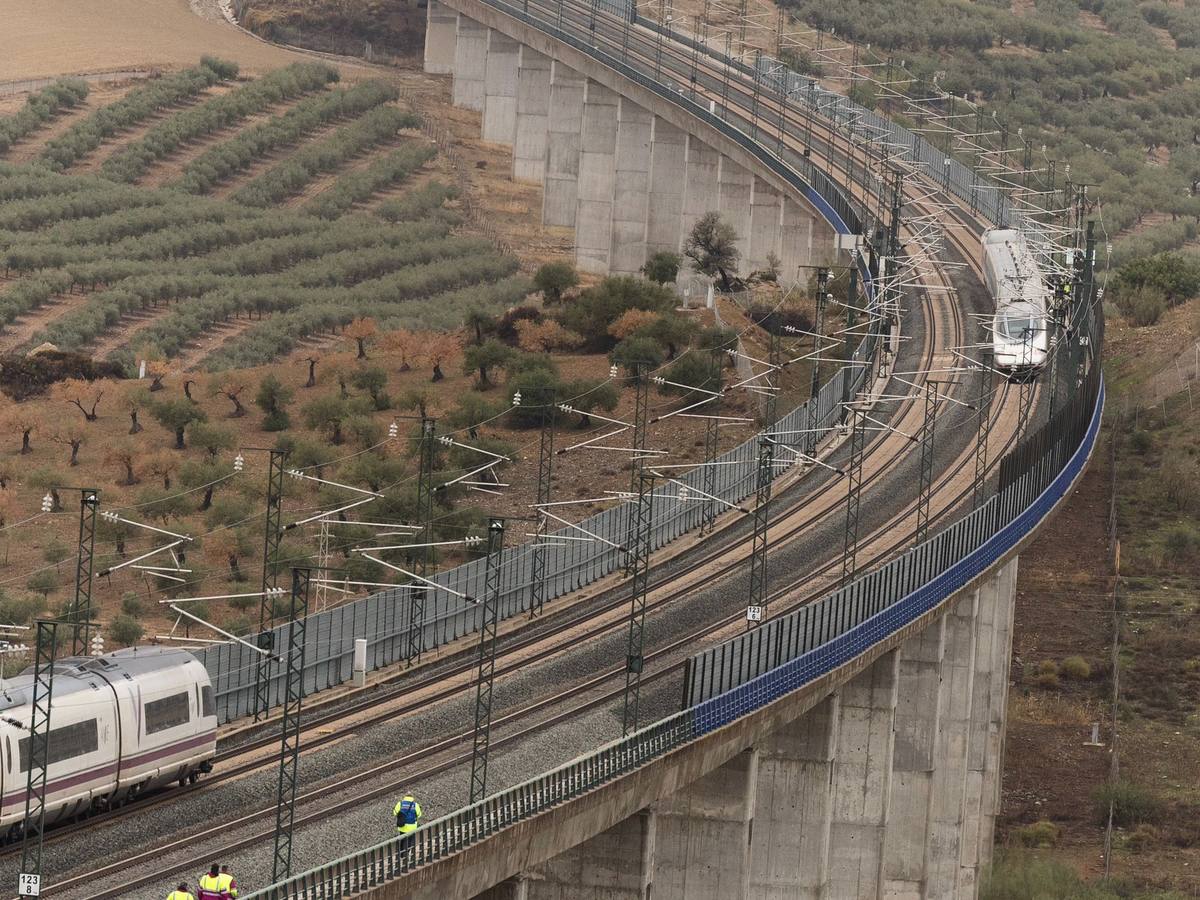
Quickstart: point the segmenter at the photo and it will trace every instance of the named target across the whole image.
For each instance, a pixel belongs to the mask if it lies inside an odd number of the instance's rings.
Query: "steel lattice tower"
[[[89,645],[92,611],[91,597],[93,582],[94,543],[96,520],[99,503],[99,491],[92,489],[81,489],[81,501],[77,564],[76,569],[74,599],[71,609],[70,621],[72,628],[72,656],[85,656],[89,651]]]
[[[825,268],[819,268],[817,274],[817,286],[816,309],[814,324],[814,354],[811,367],[810,398],[808,403],[807,432],[805,436],[806,451],[811,455],[815,454],[817,442],[818,402],[821,372],[820,358],[823,348],[824,313],[827,300],[827,290],[830,272]]]
[[[857,407],[851,406],[849,410],[850,417],[850,452],[847,470],[848,493],[844,537],[844,548],[841,578],[841,586],[847,584],[855,572],[857,550],[862,479],[862,469],[865,445],[865,416]]]
[[[775,440],[764,434],[760,438],[756,474],[756,501],[753,517],[753,533],[750,578],[749,605],[759,607],[765,613],[767,602],[767,563],[769,510],[773,473]]]
[[[537,508],[550,502],[552,487],[554,444],[554,430],[556,411],[553,392],[547,390],[541,398],[541,429],[540,433],[537,496]],[[530,602],[529,607],[531,619],[541,613],[545,602],[546,556],[545,538],[547,529],[546,516],[538,515],[531,559]]]
[[[311,568],[293,568],[286,655],[283,659],[285,679],[282,707],[280,760],[278,783],[273,872],[272,880],[277,883],[291,875],[293,827],[298,780],[300,733],[306,641],[306,630],[311,578]]]
[[[769,389],[767,394],[764,412],[765,427],[769,429],[776,424],[778,396],[782,389],[781,352],[781,338],[780,331],[782,324],[777,320],[774,327],[768,330],[769,342],[768,362],[770,369],[768,374],[769,380]]]
[[[644,471],[639,474],[637,498],[632,507],[633,525],[629,556],[632,568],[630,620],[628,634],[625,687],[622,726],[623,736],[636,731],[638,726],[641,678],[644,664],[644,639],[645,617],[649,580],[655,475]]]
[[[278,576],[278,552],[282,535],[282,501],[284,469],[287,451],[272,449],[270,453],[268,474],[267,497],[260,603],[259,647],[269,652],[260,655],[256,670],[254,720],[258,721],[266,716],[270,703],[271,666],[273,646],[273,633],[267,629],[274,617],[273,603],[277,592]]]
[[[849,271],[849,282],[847,292],[846,323],[846,334],[843,347],[843,357],[847,362],[852,359],[855,346],[855,330],[857,323],[856,311],[858,286],[858,268],[852,261]],[[849,414],[849,404],[852,397],[851,386],[857,374],[856,369],[852,368],[847,372],[843,382],[842,407],[841,421],[845,422]]]
[[[977,405],[977,423],[974,476],[972,495],[972,509],[978,509],[986,500],[987,455],[988,447],[988,418],[991,401],[991,381],[987,350],[982,350],[980,356],[980,382]]]
[[[713,530],[717,513],[716,501],[710,498],[716,494],[717,484],[717,474],[715,462],[719,451],[719,419],[721,404],[721,374],[723,361],[720,351],[713,350],[710,357],[711,369],[710,379],[706,386],[711,390],[718,392],[706,406],[709,418],[705,420],[704,466],[702,470],[703,490],[707,496],[702,505],[701,534],[707,534]]]
[[[21,873],[41,875],[42,860],[47,772],[49,762],[50,724],[58,623],[51,620],[37,620],[34,673],[34,681],[32,689],[26,800],[22,852]]]
[[[644,469],[644,456],[648,407],[649,380],[647,376],[647,366],[641,362],[635,365],[634,387],[635,391],[634,432],[632,446],[634,450],[631,460],[631,492],[640,496],[640,477]],[[638,511],[630,508],[626,547],[631,547],[636,540]],[[633,553],[626,557],[625,575],[630,576],[634,574],[635,561]]]
[[[419,468],[417,492],[418,515],[422,527],[420,542],[426,544],[432,541],[433,500],[434,496],[433,479],[436,445],[436,420],[422,415],[420,422],[419,449]],[[413,665],[419,661],[424,649],[424,630],[426,606],[429,590],[428,586],[413,586],[409,588],[410,599],[410,619],[408,637],[408,664]],[[418,551],[416,563],[417,573],[423,577],[427,575],[429,548],[422,546]]]
[[[491,517],[488,527],[487,560],[480,629],[472,763],[468,802],[474,803],[486,797],[487,776],[498,625],[504,531],[504,519]]]
[[[924,408],[924,419],[921,436],[920,451],[919,489],[916,513],[915,543],[920,544],[927,537],[929,521],[929,504],[932,491],[936,416],[938,392],[938,382],[930,380],[925,387]]]

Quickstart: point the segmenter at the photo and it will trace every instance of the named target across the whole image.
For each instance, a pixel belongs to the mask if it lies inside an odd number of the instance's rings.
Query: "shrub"
[[[11,594],[3,590],[0,594],[0,623],[18,625],[29,625],[33,619],[44,607],[44,598],[31,594]]]
[[[1031,848],[1050,848],[1056,845],[1061,834],[1061,828],[1048,820],[1042,819],[1027,826],[1017,829],[1016,834],[1022,845]]]
[[[390,222],[426,220],[432,217],[437,217],[449,222],[458,220],[457,214],[442,208],[445,202],[458,196],[458,188],[436,181],[431,181],[423,186],[406,192],[403,197],[387,200],[375,207],[375,214]]]
[[[55,590],[58,586],[59,582],[59,578],[56,572],[49,569],[33,573],[26,582],[26,587],[30,590],[42,594],[43,598],[47,598],[49,593]]]
[[[122,596],[121,605],[122,612],[131,617],[138,618],[144,611],[144,600],[135,592],[127,592]]]
[[[1200,550],[1200,530],[1190,523],[1182,523],[1171,526],[1164,531],[1164,546],[1166,558],[1170,561],[1177,564],[1186,564],[1195,558]]]
[[[675,281],[682,261],[680,254],[668,251],[658,251],[649,258],[641,270],[646,278],[660,284],[667,284]]]
[[[566,329],[558,321],[548,320],[539,323],[524,321],[517,323],[518,347],[525,352],[545,352],[553,350],[572,350],[583,344],[583,337]]]
[[[1117,300],[1118,307],[1130,323],[1136,327],[1144,327],[1156,324],[1166,310],[1168,305],[1166,296],[1160,289],[1146,285],[1121,294]]]
[[[254,402],[264,413],[263,429],[270,432],[287,430],[290,426],[290,418],[285,407],[291,401],[293,393],[291,389],[283,385],[275,375],[269,373],[261,383]]]
[[[1090,664],[1080,656],[1072,656],[1063,660],[1059,670],[1063,676],[1071,680],[1086,680],[1091,677],[1092,671]]]
[[[1159,480],[1162,486],[1166,500],[1180,513],[1187,513],[1194,508],[1200,493],[1200,472],[1194,464],[1173,453],[1164,461],[1159,473]]]
[[[1131,447],[1136,454],[1144,455],[1150,451],[1153,447],[1154,440],[1152,435],[1147,431],[1143,429],[1137,429],[1132,432],[1130,436]]]
[[[695,351],[683,355],[670,364],[663,377],[676,385],[662,385],[659,391],[666,394],[689,394],[689,400],[693,402],[703,398],[676,386],[680,384],[709,391],[720,390],[720,370],[714,371],[713,361],[709,352]],[[699,412],[703,413],[706,408],[702,407]]]
[[[130,615],[122,613],[114,618],[109,627],[109,633],[112,640],[123,646],[131,646],[142,638],[144,631],[142,625]]]
[[[508,310],[497,320],[495,327],[495,334],[498,339],[511,346],[516,346],[519,340],[520,334],[518,327],[523,322],[541,323],[545,316],[540,309],[534,306],[525,305],[515,307]]]
[[[1143,823],[1152,823],[1159,819],[1162,811],[1161,801],[1145,788],[1129,781],[1120,780],[1102,785],[1093,792],[1091,797],[1097,822],[1102,825],[1107,823],[1111,804],[1114,825],[1129,829]]]
[[[1038,672],[1034,679],[1036,685],[1047,688],[1057,687],[1059,683],[1059,671],[1057,663],[1052,660],[1043,660],[1039,666]]]
[[[647,375],[649,371],[658,367],[665,359],[665,349],[655,340],[646,336],[637,335],[624,339],[615,347],[610,355],[612,363],[620,366],[632,375],[637,375],[640,370],[643,375]]]
[[[630,276],[610,276],[595,286],[586,290],[566,306],[563,315],[563,325],[579,334],[595,349],[606,349],[613,346],[614,340],[609,333],[609,327],[628,310],[644,310],[663,313],[673,310],[675,303],[674,294],[666,288],[641,278]]]
[[[0,152],[4,152],[15,142],[25,137],[66,110],[72,108],[86,98],[89,92],[88,84],[80,78],[60,79],[49,86],[29,96],[21,110],[15,114],[0,119]]]
[[[751,305],[748,312],[750,320],[772,334],[786,334],[785,327],[789,326],[800,331],[811,332],[813,328],[813,322],[808,312],[797,307],[789,305],[784,305],[777,307],[757,302]]]
[[[535,289],[542,292],[544,300],[548,304],[560,303],[563,299],[565,292],[576,286],[579,282],[578,275],[573,265],[569,262],[557,261],[542,265],[534,275],[533,284]]]
[[[1151,825],[1142,822],[1125,838],[1125,846],[1133,852],[1142,852],[1148,849],[1161,838],[1157,828]]]

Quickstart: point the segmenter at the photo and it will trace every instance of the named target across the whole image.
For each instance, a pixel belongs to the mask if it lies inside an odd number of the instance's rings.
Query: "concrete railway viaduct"
[[[1018,553],[1080,478],[1094,447],[1104,395],[1097,359],[1103,324],[1086,305],[1061,365],[1069,370],[1052,416],[1001,462],[993,493],[928,542],[830,596],[831,619],[798,613],[697,656],[688,672],[690,704],[683,711],[584,757],[432,823],[408,843],[388,842],[266,889],[261,897],[489,898],[493,900],[692,900],[826,898],[973,898],[991,854],[999,798]],[[865,239],[811,161],[781,109],[777,134],[746,112],[717,81],[697,80],[695,56],[714,52],[628,20],[614,7],[497,0],[429,0],[425,70],[452,76],[455,105],[481,111],[483,138],[513,147],[513,178],[543,185],[543,223],[574,228],[579,267],[598,273],[634,273],[656,249],[678,250],[692,223],[707,210],[718,209],[742,235],[745,269],[762,268],[769,252],[781,258],[785,275],[862,250]],[[726,77],[738,81],[742,98],[762,72],[723,63]],[[997,202],[973,217],[986,226],[1014,215]],[[653,76],[671,66],[691,93]],[[866,207],[870,198],[849,183],[842,197]],[[778,90],[783,108],[794,89],[789,81]],[[641,49],[641,67],[621,67]],[[854,173],[850,152],[836,168]],[[986,188],[974,175],[970,196]]]

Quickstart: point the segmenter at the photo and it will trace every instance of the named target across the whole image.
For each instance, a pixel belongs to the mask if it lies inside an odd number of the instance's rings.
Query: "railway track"
[[[379,777],[440,753],[448,757],[404,776],[403,784],[432,777],[467,761],[470,754],[450,752],[471,739],[469,731],[445,737],[404,756],[367,769],[332,784],[308,792],[297,801],[307,807],[360,784],[365,788],[350,799],[335,801],[298,817],[296,825],[313,824],[388,794],[399,787],[402,780],[393,778],[380,785],[366,786]],[[224,856],[255,845],[272,835],[273,808],[264,808],[214,828],[194,833],[116,863],[58,883],[54,889],[66,890],[180,849],[227,836],[231,829],[259,827],[251,833],[161,870],[147,873],[92,896],[117,897],[167,877],[171,872],[203,865],[212,855]],[[573,701],[569,707],[494,740],[495,749],[512,744],[622,696],[623,687],[586,697],[606,682],[623,675],[623,668],[613,668],[553,696],[547,697],[497,720],[496,727],[515,724],[555,705]],[[514,660],[500,665],[501,677],[626,625],[623,616],[613,621],[593,624],[567,640],[552,642],[522,657],[520,652],[529,649],[546,636],[523,636],[504,649],[505,655]],[[742,610],[647,653],[648,664],[686,654],[700,642],[742,623]],[[412,712],[475,688],[473,680],[409,702],[402,707],[383,710],[352,725],[356,729]],[[826,585],[811,589],[815,581],[839,565],[836,557],[815,572],[795,579],[772,594],[772,601],[781,601],[806,583],[811,590],[785,604],[786,611],[824,595]],[[809,516],[783,525],[785,530],[775,539],[785,541],[802,533],[822,516]],[[656,682],[677,671],[683,659],[675,658],[644,675],[645,682]],[[876,535],[898,533],[898,525],[912,516],[914,504],[910,504],[876,531]],[[874,564],[907,544],[907,536],[874,550],[863,565]],[[658,609],[688,593],[690,587],[673,589],[649,602],[650,610]],[[342,732],[315,735],[306,742],[312,750],[343,738]],[[244,763],[228,771],[227,779],[263,766],[261,761]],[[345,709],[305,726],[314,730],[348,715]],[[942,477],[946,482],[968,466],[970,454],[963,454],[953,471]],[[571,617],[559,633],[596,616],[594,612]],[[604,605],[606,612],[626,606],[627,600],[621,597]],[[994,404],[991,425],[997,426],[1005,404]],[[446,680],[444,674],[426,677],[421,684],[427,687]],[[944,507],[950,509],[970,493],[961,489]],[[711,553],[689,566],[694,571],[713,561]],[[357,712],[380,703],[380,697],[353,706]],[[456,674],[462,675],[474,669],[474,663],[459,665]],[[739,561],[727,560],[721,571],[735,571]],[[254,747],[275,742],[273,737],[254,743]],[[247,752],[246,746],[231,752],[230,756]],[[934,342],[929,341],[924,353],[929,354]]]
[[[329,819],[470,762],[471,752],[454,750],[471,744],[472,731],[464,730],[297,796],[297,808],[318,803],[361,785],[363,790],[298,815],[294,826],[301,827]],[[275,810],[273,805],[200,831],[194,831],[116,862],[52,884],[53,892],[82,886],[170,853],[225,838],[218,846],[209,846],[185,859],[89,894],[94,899],[119,898],[148,884],[165,883],[174,872],[202,869],[212,858],[225,858],[273,837]],[[624,679],[624,665],[609,668],[552,696],[545,697],[494,720],[493,729],[511,726],[568,701],[572,705],[492,739],[491,750],[507,747],[623,697],[624,683],[590,696],[608,683]],[[645,660],[650,669],[642,677],[643,686],[659,682],[681,671],[685,660],[698,644],[744,623],[741,608],[718,621],[694,630],[646,653]],[[840,558],[834,557],[814,572],[793,579],[771,593],[769,599],[784,614],[822,597],[827,591],[825,584],[811,587],[822,576],[839,574]],[[865,566],[875,565],[907,545],[907,537],[873,550]],[[232,830],[260,826],[248,835],[227,839]],[[440,754],[445,757],[412,771],[406,768]],[[557,647],[521,664],[551,657],[562,649]],[[895,533],[894,520],[875,534]],[[446,696],[473,688],[474,683],[446,692]],[[595,637],[611,629],[611,625],[593,628]],[[408,712],[422,708],[426,702],[414,702]],[[956,495],[956,501],[969,496],[969,490]],[[913,510],[907,510],[896,518],[909,518]],[[391,710],[380,718],[391,718],[398,713]],[[343,738],[340,734],[328,736],[330,741]],[[510,674],[516,667],[508,666],[503,673]]]
[[[564,616],[548,631],[521,635],[505,643],[496,673],[501,677],[625,626],[625,617],[597,621],[627,606],[628,597],[614,597],[587,611]],[[655,581],[647,612],[661,609],[695,589],[693,584],[679,585],[681,578],[705,570],[705,582],[736,571],[745,560],[750,537],[745,536],[714,552],[703,554],[680,571]],[[771,544],[777,547],[799,536],[841,507],[840,481],[826,479],[811,495],[800,496],[800,503],[778,514],[771,523]],[[956,292],[944,272],[937,273],[941,283],[921,292],[928,323],[921,368],[928,370],[940,343],[933,332],[940,328],[944,336],[965,337],[961,308],[953,301]],[[385,686],[401,684],[406,695],[421,695],[397,708],[379,711],[354,723],[356,729],[412,712],[474,689],[474,680],[446,687],[447,673],[439,672],[406,684],[412,673],[385,680]],[[173,846],[188,845],[225,834],[233,827],[248,827],[275,815],[273,807],[157,848],[53,885],[53,890],[65,890],[168,852]],[[446,737],[417,751],[303,795],[297,803],[310,804],[436,753],[446,753],[471,737],[469,732]],[[146,809],[148,803],[168,803],[193,790],[206,790],[270,764],[274,760],[232,762],[278,741],[271,735],[221,753],[219,759],[233,764],[219,775],[190,790],[172,792],[138,804],[133,811]],[[318,733],[330,725],[386,703],[399,691],[370,697],[306,722],[306,749],[316,749],[343,738],[341,732]],[[554,696],[545,697],[500,719],[496,725],[517,723],[551,707],[592,692],[624,671],[622,667],[603,672]],[[494,749],[512,743],[620,697],[622,689],[577,701],[573,706],[493,740]],[[864,489],[876,484],[908,450],[911,441],[897,439],[891,431],[868,446],[870,471],[864,471]],[[212,853],[227,854],[252,846],[272,834],[268,829],[204,854],[192,862],[179,863],[90,896],[117,897],[179,869],[206,862]],[[803,584],[810,586],[840,563],[840,556],[772,593],[773,608],[783,613],[825,594],[826,585],[793,597]],[[742,623],[742,609],[737,612],[647,653],[647,662],[657,662]],[[952,487],[974,456],[970,447],[938,479],[935,492],[941,515],[955,508],[971,491]],[[392,781],[298,818],[297,826],[312,823],[396,789],[398,782]],[[404,777],[405,784],[432,776],[469,760],[469,754],[451,754],[449,758]],[[907,536],[872,549],[860,568],[867,568],[908,544]],[[873,532],[872,540],[894,532],[915,511],[915,500]],[[904,401],[894,414],[900,430],[909,431],[917,404],[911,399]],[[644,674],[643,682],[657,681],[676,671],[683,661],[674,660]],[[993,403],[988,427],[1000,433],[1009,403]],[[81,828],[103,824],[99,817],[74,827],[65,828],[46,836],[50,842]],[[972,248],[955,233],[949,237],[969,264],[973,258]],[[450,678],[468,676],[475,663],[464,661],[451,667]],[[1009,431],[992,458],[997,459],[1016,439],[1015,431]],[[855,165],[842,153],[841,163],[828,159],[834,169],[845,173]],[[936,311],[929,292],[942,292],[948,301]],[[913,194],[908,201],[917,206],[921,199]],[[567,633],[570,639],[552,640]]]

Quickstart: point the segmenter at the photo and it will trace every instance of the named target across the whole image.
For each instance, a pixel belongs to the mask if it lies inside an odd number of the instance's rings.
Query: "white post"
[[[353,666],[353,682],[356,687],[364,687],[366,682],[366,669],[367,641],[365,638],[355,639],[354,649]]]

